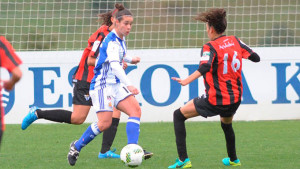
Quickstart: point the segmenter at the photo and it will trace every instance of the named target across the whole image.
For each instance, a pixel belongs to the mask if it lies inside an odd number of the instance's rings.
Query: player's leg
[[[121,113],[121,111],[115,108],[113,109],[112,122],[112,123],[110,127],[106,130],[103,133],[103,137],[101,150],[98,156],[99,159],[108,158],[120,158],[120,155],[119,155],[115,153],[115,148],[114,150],[110,150],[114,140],[117,130],[120,119]]]
[[[90,110],[91,106],[92,105],[77,105],[73,104],[73,111],[71,115],[71,124],[76,124],[78,125],[84,123],[84,122],[86,119]]]
[[[138,142],[139,135],[140,129],[140,124],[141,110],[139,104],[135,98],[134,96],[130,95],[124,99],[118,102],[117,106],[118,107],[116,108],[125,113],[129,116],[126,126],[126,131],[128,140],[128,144],[137,144]]]
[[[24,130],[31,124],[38,119],[42,119],[49,120],[55,122],[65,123],[72,124],[82,124],[85,120],[89,112],[91,106],[87,105],[79,105],[73,104],[73,112],[66,110],[61,109],[47,110],[43,110],[39,109],[35,106],[31,108],[29,112],[22,122],[22,129]]]
[[[240,166],[241,164],[239,159],[237,158],[235,144],[235,134],[232,126],[232,122],[233,116],[229,117],[221,117],[221,126],[225,135],[226,145],[228,156],[228,158],[224,158],[222,161],[224,165],[231,166],[229,165],[236,166]]]
[[[95,109],[97,113],[98,121],[91,124],[82,135],[79,140],[73,141],[70,146],[70,150],[68,154],[68,160],[69,164],[73,166],[76,162],[78,157],[79,157],[79,153],[83,147],[93,140],[95,137],[105,130],[110,127],[112,119],[112,115],[113,109],[111,101],[112,96],[111,95],[111,86],[107,86],[104,88],[90,91],[90,95]]]
[[[98,122],[95,122],[90,125],[78,140],[72,142],[70,146],[70,150],[68,154],[68,158],[69,164],[73,166],[76,162],[79,156],[79,153],[83,147],[90,143],[93,139],[103,131],[110,127],[112,119],[112,112],[97,112]]]
[[[128,144],[137,144],[138,142],[140,127],[141,108],[140,107],[138,101],[131,94],[126,87],[122,84],[121,84],[116,87],[117,92],[115,100],[115,103],[114,103],[117,108],[118,109],[125,113],[129,116],[126,126],[127,137],[128,139]],[[152,157],[154,153],[144,150],[144,159],[148,159]]]
[[[25,117],[22,122],[21,128],[24,130],[35,121],[38,119],[42,119],[49,120],[55,122],[60,122],[72,124],[82,124],[85,120],[89,112],[91,105],[92,107],[92,102],[89,96],[89,86],[90,86],[88,82],[81,81],[77,81],[79,82],[74,83],[73,94],[73,112],[66,110],[59,109],[51,110],[42,110],[35,106],[31,107],[30,111],[29,112]]]
[[[175,133],[177,150],[179,158],[179,159],[176,160],[175,164],[174,164],[168,167],[170,168],[191,168],[192,166],[191,162],[188,157],[186,147],[186,135],[185,120],[199,115],[196,110],[195,107],[193,100],[191,100],[182,107],[181,108],[174,111],[173,118],[174,127]]]

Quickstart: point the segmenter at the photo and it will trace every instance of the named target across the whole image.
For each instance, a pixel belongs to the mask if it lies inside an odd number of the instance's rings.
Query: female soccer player
[[[22,76],[22,72],[18,66],[22,63],[22,62],[16,54],[13,48],[9,42],[2,36],[0,36],[0,67],[2,67],[8,70],[11,74],[11,76],[9,80],[3,80],[3,88],[8,91],[12,90],[15,84],[20,80]],[[4,109],[2,106],[2,99],[1,101],[2,95],[1,96],[2,87],[0,83],[0,146],[1,144],[2,136],[5,129],[4,118],[5,112],[4,114]],[[0,73],[0,77],[1,79],[1,75]]]
[[[23,120],[21,128],[24,130],[37,119],[44,119],[56,122],[62,122],[72,124],[82,124],[85,120],[88,114],[92,104],[89,94],[90,83],[94,75],[93,71],[95,63],[96,58],[99,52],[99,47],[101,43],[104,38],[114,27],[113,23],[114,17],[117,11],[124,9],[124,6],[120,4],[115,4],[115,9],[106,13],[100,14],[99,16],[103,21],[102,25],[88,40],[88,45],[85,49],[77,69],[74,74],[73,79],[74,88],[73,89],[73,112],[65,110],[58,109],[52,110],[42,110],[35,106],[31,108],[28,114]],[[103,136],[102,147],[100,152],[98,156],[100,159],[105,158],[119,158],[120,156],[114,153],[116,150],[109,150],[112,144],[116,134],[120,118],[120,111],[114,108],[114,112],[112,118],[112,124],[110,128],[104,132]]]
[[[221,125],[225,135],[228,157],[223,159],[222,161],[224,165],[239,166],[241,163],[236,154],[235,145],[235,135],[232,126],[233,117],[241,102],[242,92],[243,90],[241,73],[242,69],[242,58],[256,62],[260,62],[260,57],[235,36],[227,36],[223,34],[227,26],[226,15],[226,11],[223,9],[213,9],[199,14],[195,19],[206,23],[206,30],[210,41],[202,47],[199,69],[197,70],[184,80],[176,77],[171,78],[183,86],[187,85],[201,76],[203,75],[206,92],[203,96],[195,98],[187,103],[182,107],[174,111],[173,119],[176,139],[177,150],[179,157],[173,165],[169,166],[169,168],[191,168],[192,166],[191,162],[188,157],[186,147],[186,137],[185,120],[197,116],[210,117],[220,115]]]
[[[126,127],[128,142],[128,144],[137,144],[139,136],[141,111],[139,104],[133,95],[135,95],[139,93],[138,89],[132,85],[130,81],[122,68],[122,61],[123,59],[128,62],[135,62],[140,59],[136,57],[129,58],[125,57],[127,52],[125,38],[130,32],[133,21],[133,17],[130,11],[126,9],[117,11],[116,16],[115,27],[105,38],[100,47],[99,55],[97,58],[94,70],[95,74],[91,82],[90,89],[90,95],[92,99],[93,105],[97,113],[98,121],[93,123],[88,127],[79,140],[73,141],[70,146],[70,150],[68,154],[68,160],[70,165],[75,165],[81,149],[95,138],[99,134],[109,128],[112,122],[113,106],[125,113],[129,116]]]

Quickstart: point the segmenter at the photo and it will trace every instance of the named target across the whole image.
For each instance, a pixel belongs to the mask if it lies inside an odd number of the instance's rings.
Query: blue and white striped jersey
[[[114,62],[118,62],[122,67],[122,62],[123,58],[126,54],[127,51],[126,46],[125,39],[120,39],[114,29],[106,36],[101,45],[99,50],[99,54],[96,60],[96,62],[94,70],[94,74],[95,74],[91,82],[90,86],[90,90],[92,90],[105,87],[106,84],[111,84],[120,83],[120,80],[112,70],[111,63]],[[123,69],[119,71],[124,71]]]

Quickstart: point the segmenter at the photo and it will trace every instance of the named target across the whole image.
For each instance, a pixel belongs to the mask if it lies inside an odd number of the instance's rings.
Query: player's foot
[[[177,157],[175,164],[172,165],[167,168],[192,168],[192,165],[190,160],[188,159],[190,158],[186,158],[185,161],[181,162],[183,161],[180,161]]]
[[[226,159],[225,157],[222,161],[225,166],[241,166],[241,163],[239,159],[233,160],[235,161],[230,161],[230,159],[228,156]]]
[[[120,158],[120,155],[119,155],[115,153],[116,149],[112,149],[114,150],[110,150],[105,153],[101,153],[101,151],[98,156],[99,159],[112,158]]]
[[[150,159],[153,155],[153,153],[145,150],[143,150],[144,152],[144,158],[145,160]]]
[[[78,140],[74,141],[70,144],[70,149],[67,157],[68,159],[69,164],[72,166],[74,166],[79,156],[79,151],[75,148],[75,144],[77,141]]]
[[[38,119],[37,115],[36,114],[36,110],[39,108],[35,106],[34,106],[30,108],[29,112],[25,117],[22,122],[21,126],[22,130],[24,130],[36,120]]]

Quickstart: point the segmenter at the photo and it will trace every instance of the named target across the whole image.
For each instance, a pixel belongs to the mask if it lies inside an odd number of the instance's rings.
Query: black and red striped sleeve
[[[16,67],[20,65],[22,62],[20,58],[19,58],[15,52],[15,51],[11,45],[5,38],[6,37],[0,36],[0,66],[5,68],[10,72]]]
[[[198,71],[203,75],[211,69],[211,66],[212,62],[215,52],[215,51],[210,43],[206,43],[208,44],[205,44],[202,48],[200,56],[200,61]]]

